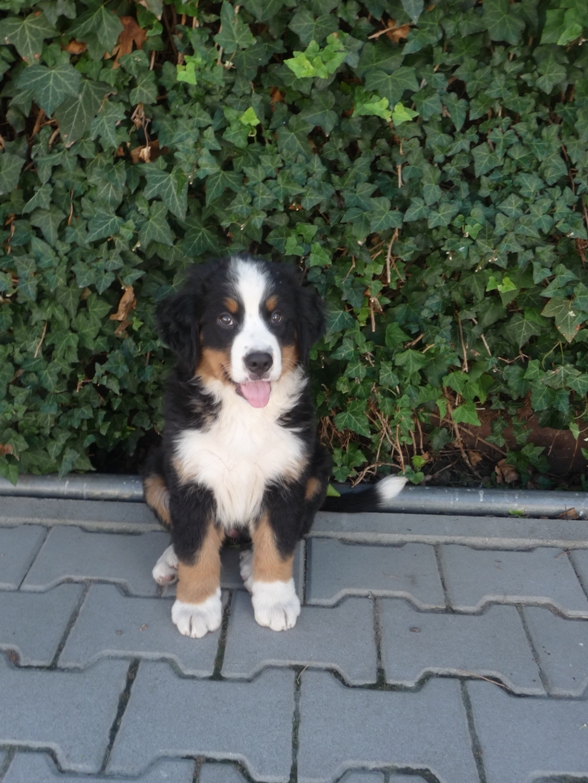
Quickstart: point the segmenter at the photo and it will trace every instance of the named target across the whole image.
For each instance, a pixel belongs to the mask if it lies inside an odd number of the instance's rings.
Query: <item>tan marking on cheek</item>
[[[288,372],[292,370],[297,366],[299,359],[298,348],[294,345],[286,345],[281,347],[281,352],[283,372]]]
[[[147,477],[144,481],[144,495],[146,503],[156,514],[162,523],[169,527],[171,524],[171,520],[169,510],[169,492],[165,483],[161,476],[155,474]]]
[[[278,302],[278,297],[276,296],[272,296],[267,299],[266,303],[266,307],[269,312],[271,312],[276,309]]]
[[[178,565],[178,582],[176,596],[179,601],[190,604],[200,604],[216,593],[220,585],[220,571],[221,565],[219,552],[223,539],[223,534],[220,529],[211,523],[208,528],[202,545],[197,553],[193,564],[187,564],[181,561]]]
[[[236,314],[238,312],[239,308],[238,302],[234,299],[229,297],[224,300],[224,303],[226,307],[232,314]]]
[[[316,477],[312,477],[308,479],[306,488],[305,497],[306,500],[310,500],[317,496],[321,490],[322,486],[320,481]]]
[[[203,348],[200,361],[195,374],[203,380],[219,380],[228,385],[231,383],[228,377],[228,369],[230,366],[230,354],[228,351],[216,350],[208,348]]]
[[[253,580],[262,582],[289,581],[292,577],[293,555],[283,558],[277,548],[274,534],[269,524],[267,516],[264,516],[251,533],[253,544]]]

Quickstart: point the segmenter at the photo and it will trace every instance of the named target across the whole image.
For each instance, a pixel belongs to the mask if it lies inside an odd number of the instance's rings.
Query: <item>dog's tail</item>
[[[407,481],[406,477],[396,476],[389,476],[363,490],[344,493],[339,497],[327,497],[320,510],[326,511],[354,513],[376,511],[381,511],[385,509],[390,501],[400,493]]]

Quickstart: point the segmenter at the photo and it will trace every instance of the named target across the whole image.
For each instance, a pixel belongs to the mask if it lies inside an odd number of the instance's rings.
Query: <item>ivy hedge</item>
[[[489,447],[506,453],[505,427],[515,434],[506,460],[520,469],[544,467],[545,455],[528,438],[520,410],[532,410],[539,425],[570,431],[577,438],[588,417],[588,273],[587,269],[588,73],[588,8],[584,0],[434,0],[426,9],[423,0],[293,0],[193,1],[0,0],[0,75],[0,473],[14,481],[19,473],[103,469],[112,453],[137,453],[161,427],[160,397],[169,358],[154,332],[154,304],[179,283],[187,266],[206,257],[244,250],[297,263],[329,303],[328,333],[313,357],[322,434],[332,445],[337,480],[398,466],[419,482],[437,456],[454,448],[475,471],[463,437],[485,423]]]

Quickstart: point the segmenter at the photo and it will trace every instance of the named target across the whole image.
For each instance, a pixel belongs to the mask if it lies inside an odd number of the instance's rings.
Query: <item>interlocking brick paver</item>
[[[68,638],[59,660],[59,667],[83,667],[101,657],[123,656],[158,659],[163,658],[174,660],[183,671],[191,675],[210,676],[213,672],[221,629],[197,641],[180,634],[171,619],[172,598],[146,598],[125,596],[115,585],[91,585],[77,620]]]
[[[0,650],[13,649],[19,653],[20,664],[33,665],[49,665],[53,659],[74,610],[79,601],[84,589],[82,585],[62,585],[39,595],[17,591],[4,593],[0,601]]]
[[[155,563],[169,543],[169,534],[162,532],[148,532],[137,535],[89,532],[77,527],[59,526],[51,529],[36,559],[22,585],[22,590],[45,590],[62,582],[97,579],[115,582],[124,586],[133,595],[156,595],[157,587],[150,574]]]
[[[407,598],[423,609],[444,608],[445,600],[436,561],[434,547],[422,544],[409,544],[400,547],[384,546],[370,546],[347,544],[331,539],[311,539],[308,543],[309,554],[308,569],[307,603],[321,605],[332,605],[345,595],[376,595]]]
[[[573,551],[568,554],[579,576],[583,583],[585,589],[588,589],[588,550],[584,549],[583,550]]]
[[[278,633],[262,628],[255,622],[250,596],[241,591],[234,595],[231,611],[222,674],[229,677],[251,677],[266,666],[296,664],[335,668],[352,684],[363,684],[376,681],[377,671],[377,661],[373,623],[373,603],[367,598],[350,598],[333,608],[303,606],[295,628],[285,633]]]
[[[87,776],[67,775],[61,774],[49,756],[41,753],[18,753],[12,762],[2,783],[60,783],[112,783],[113,779],[100,774]],[[143,774],[137,783],[193,783],[195,762],[188,760],[164,760],[156,763],[153,767]]]
[[[547,679],[549,692],[556,695],[578,696],[582,694],[588,685],[588,620],[571,620],[558,617],[547,608],[525,607],[523,610],[527,625],[539,657],[540,666]]]
[[[355,771],[344,774],[338,783],[384,783],[385,779],[383,773],[375,771]],[[405,776],[404,779],[400,779],[400,783],[406,783],[407,778]],[[399,778],[393,778],[394,783],[398,783]],[[411,778],[409,783],[415,783],[415,778]]]
[[[47,528],[37,525],[22,525],[14,528],[0,528],[0,589],[7,590],[16,590],[25,576],[47,532]]]
[[[451,545],[440,547],[440,556],[451,606],[460,611],[475,612],[488,603],[518,603],[551,604],[570,617],[588,617],[588,601],[565,553],[555,548],[538,548],[531,551],[491,551]]]
[[[121,661],[104,661],[80,673],[15,668],[0,658],[0,681],[2,685],[2,695],[0,699],[0,744],[53,748],[61,766],[76,772],[98,772],[109,740],[109,731],[118,707],[119,697],[125,686],[128,664]]]
[[[158,757],[196,755],[243,762],[253,777],[262,781],[287,781],[290,775],[294,702],[294,672],[289,670],[266,670],[252,682],[238,682],[184,679],[177,676],[166,662],[141,662],[132,690],[130,699],[112,750],[108,771],[120,774],[137,774]]]
[[[470,695],[475,727],[480,742],[487,783],[504,783],[509,780],[518,783],[533,783],[539,778],[580,775],[584,781],[588,771],[588,702],[552,699],[518,698],[510,695],[502,688],[483,682],[469,682],[466,686]]]
[[[456,676],[473,675],[498,677],[517,693],[544,694],[539,671],[516,608],[511,606],[492,606],[482,615],[473,616],[418,612],[403,601],[382,599],[379,603],[381,608],[382,654],[387,683],[414,686],[425,673],[432,672]]]
[[[444,783],[474,783],[478,780],[459,683],[446,679],[432,679],[418,692],[392,692],[347,688],[329,673],[307,671],[302,674],[298,763],[299,783],[333,782],[346,768],[393,765],[421,772],[430,771]]]
[[[246,779],[233,765],[227,764],[216,764],[205,763],[200,772],[199,783],[246,783]]]

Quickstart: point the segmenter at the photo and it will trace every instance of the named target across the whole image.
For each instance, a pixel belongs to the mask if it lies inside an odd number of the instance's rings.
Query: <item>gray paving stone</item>
[[[569,556],[585,588],[588,589],[588,550],[577,550],[579,551],[570,552]]]
[[[554,695],[573,696],[581,696],[588,685],[588,621],[564,619],[555,615],[548,608],[525,607],[523,611],[529,631],[540,659],[540,666],[547,679],[549,692]]]
[[[286,782],[290,777],[294,704],[294,671],[267,670],[252,682],[239,682],[183,679],[176,676],[168,665],[162,662],[141,662],[132,690],[128,705],[112,750],[108,772],[130,775],[138,773],[160,756],[174,757],[201,755],[210,758],[238,761],[246,766],[251,776],[260,781]]]
[[[121,661],[104,661],[81,673],[14,668],[0,658],[0,681],[2,685],[2,697],[0,701],[0,744],[53,749],[61,766],[74,772],[98,772],[108,743],[110,727],[116,714],[119,697],[125,686],[128,664]]]
[[[0,525],[6,524],[10,525],[34,522],[49,526],[58,525],[82,525],[88,529],[113,530],[123,530],[127,532],[137,532],[141,530],[161,530],[161,526],[156,520],[152,512],[145,504],[140,502],[69,499],[2,496],[2,503],[0,507]]]
[[[88,532],[80,528],[65,526],[58,526],[51,529],[34,563],[23,582],[22,589],[38,591],[46,590],[62,582],[98,579],[122,584],[132,595],[156,595],[157,587],[150,574],[155,563],[169,543],[169,535],[164,532],[149,532],[136,535]]]
[[[171,609],[174,599],[133,597],[125,596],[115,585],[91,585],[77,620],[68,638],[59,660],[59,667],[83,667],[102,657],[133,657],[174,660],[185,673],[204,677],[212,675],[221,630],[208,634],[198,641],[181,635],[171,621]]]
[[[43,594],[34,594],[16,591],[3,594],[0,601],[0,650],[15,650],[19,653],[20,665],[47,665],[51,663],[74,610],[83,592],[83,585],[61,585]]]
[[[371,771],[355,771],[344,774],[338,783],[384,783],[385,779],[383,773]],[[404,780],[400,779],[400,783],[404,783],[408,779],[404,776]],[[409,783],[415,783],[415,778],[411,778]],[[398,783],[399,778],[394,778],[394,783]]]
[[[530,551],[496,551],[478,550],[461,546],[443,546],[440,550],[440,557],[445,576],[445,581],[451,605],[459,611],[474,612],[489,603],[524,603],[553,605],[566,615],[573,617],[588,617],[588,601],[565,553],[561,550],[543,547]]]
[[[0,590],[16,590],[25,576],[47,532],[47,528],[37,525],[22,525],[12,528],[0,528]]]
[[[541,695],[545,693],[541,683],[540,674],[516,608],[511,606],[492,606],[482,615],[473,616],[418,612],[402,600],[380,600],[382,635],[382,654],[387,683],[414,686],[425,673],[433,673],[460,676],[468,674],[497,677],[516,693]]]
[[[350,684],[375,683],[377,676],[377,659],[373,623],[373,603],[367,598],[349,598],[334,608],[303,606],[295,628],[283,633],[277,633],[261,627],[255,622],[250,595],[240,591],[233,596],[222,674],[228,677],[251,677],[266,666],[300,664],[305,666],[328,667],[337,669]]]
[[[298,763],[299,783],[329,783],[350,768],[394,766],[419,772],[431,771],[443,783],[473,783],[478,780],[459,683],[448,679],[431,679],[419,692],[383,691],[347,688],[327,672],[306,672],[302,674]]]
[[[2,783],[57,783],[61,781],[65,783],[112,783],[113,779],[102,775],[81,776],[60,774],[50,757],[41,753],[18,753],[12,762]],[[194,761],[188,760],[161,760],[139,778],[135,779],[134,783],[192,783],[194,775]]]
[[[470,695],[476,731],[480,741],[487,783],[504,783],[509,780],[518,783],[535,783],[539,777],[543,779],[558,776],[588,776],[588,702],[552,699],[518,698],[510,695],[503,689],[491,684],[479,682],[469,682],[466,686]]]
[[[199,783],[246,783],[245,777],[233,766],[229,764],[213,764],[205,763],[200,772]]]
[[[408,544],[401,547],[352,545],[343,543],[333,539],[311,539],[308,543],[308,571],[307,600],[309,604],[332,605],[346,595],[374,595],[406,598],[423,609],[444,608],[445,601],[433,546],[419,544]]]

